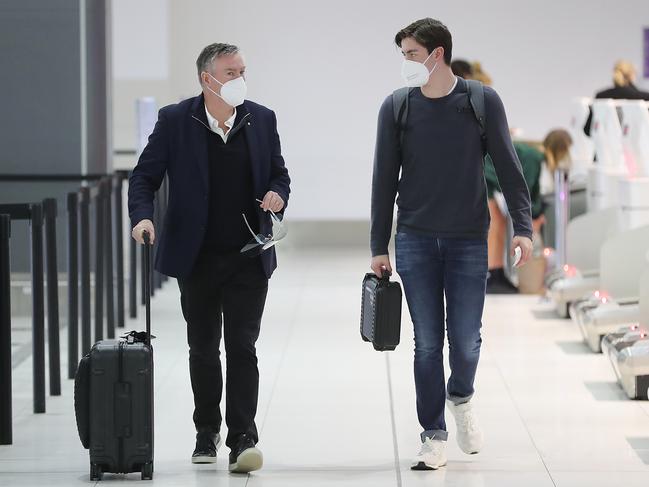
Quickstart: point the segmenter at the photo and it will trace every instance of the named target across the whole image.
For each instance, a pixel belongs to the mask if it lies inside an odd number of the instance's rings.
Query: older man
[[[274,112],[246,99],[245,61],[238,47],[216,42],[204,48],[195,62],[202,91],[200,95],[161,109],[157,123],[130,179],[129,208],[133,238],[142,243],[145,230],[155,239],[155,230],[152,223],[154,194],[167,174],[170,188],[168,210],[158,248],[156,267],[160,272],[177,278],[181,294],[181,307],[187,326],[190,371],[195,407],[193,418],[197,430],[195,451],[192,456],[193,463],[214,463],[221,442],[220,429],[222,418],[220,407],[223,384],[219,347],[223,328],[227,362],[226,401],[227,446],[231,449],[229,465],[232,472],[247,472],[261,468],[264,458],[257,447],[258,435],[254,419],[257,411],[259,377],[255,345],[259,333],[270,277],[276,266],[276,257],[273,248],[258,252],[253,257],[240,251],[253,237],[250,232],[266,235],[273,233],[269,211],[282,212],[288,202],[290,179],[282,157]]]

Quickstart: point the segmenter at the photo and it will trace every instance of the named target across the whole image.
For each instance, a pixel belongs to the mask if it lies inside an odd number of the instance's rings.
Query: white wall
[[[113,144],[115,149],[133,149],[137,148],[136,137],[135,100],[140,97],[153,96],[162,103],[166,104],[175,98],[169,96],[170,78],[170,37],[169,0],[112,0],[112,8],[113,30],[112,34],[113,96]],[[134,156],[115,157],[114,164],[115,168],[131,167],[134,163]]]
[[[169,75],[165,103],[199,93],[194,63],[202,47],[216,41],[238,44],[243,50],[248,66],[249,97],[277,111],[284,154],[293,179],[290,217],[294,219],[366,219],[369,214],[370,178],[378,107],[387,94],[402,84],[399,77],[401,58],[392,41],[396,32],[410,22],[427,15],[445,21],[454,36],[454,56],[480,60],[494,82],[506,105],[511,125],[524,129],[524,137],[540,139],[553,127],[567,125],[569,99],[590,94],[610,84],[612,66],[617,58],[629,58],[640,67],[642,51],[642,26],[649,26],[649,1],[559,0],[528,2],[504,0],[451,2],[445,1],[329,0],[325,2],[290,0],[222,0],[162,1],[169,6]],[[149,29],[158,33],[159,25],[151,26],[151,19],[133,10],[142,31],[121,26],[117,14],[114,37],[141,39]],[[128,82],[120,83],[126,94]]]

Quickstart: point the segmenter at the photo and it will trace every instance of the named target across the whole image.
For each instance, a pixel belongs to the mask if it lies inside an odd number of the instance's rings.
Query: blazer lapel
[[[253,179],[253,185],[256,197],[261,199],[265,195],[261,193],[265,190],[261,186],[261,177],[262,159],[259,145],[258,124],[252,115],[247,121],[244,128],[250,156]]]
[[[202,94],[196,98],[192,107],[190,125],[190,143],[194,152],[194,158],[197,164],[205,190],[209,191],[208,172],[208,131],[210,130],[205,112],[203,96]]]

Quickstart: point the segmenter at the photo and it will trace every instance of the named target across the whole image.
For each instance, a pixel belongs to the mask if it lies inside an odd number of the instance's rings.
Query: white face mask
[[[404,59],[402,66],[401,73],[407,87],[420,87],[425,85],[429,80],[430,75],[435,71],[438,63],[435,63],[430,73],[425,65],[429,58],[434,54],[432,51],[423,63]]]
[[[233,107],[236,107],[244,103],[247,92],[247,86],[243,77],[241,76],[235,79],[222,83],[209,73],[207,73],[211,78],[221,85],[220,94],[210,88],[209,86],[205,85],[206,88],[224,101],[229,105]]]

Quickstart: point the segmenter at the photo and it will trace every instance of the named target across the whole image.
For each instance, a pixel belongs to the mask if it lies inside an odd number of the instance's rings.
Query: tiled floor
[[[412,329],[405,309],[402,343],[395,353],[376,353],[358,337],[360,282],[369,261],[363,250],[341,248],[336,250],[286,251],[280,254],[280,268],[273,279],[259,345],[261,384],[258,421],[266,465],[263,470],[246,477],[227,474],[227,449],[223,449],[216,466],[193,466],[188,460],[193,448],[192,403],[183,320],[179,309],[177,285],[171,280],[153,301],[153,324],[155,335],[156,390],[155,486],[416,486],[423,485],[523,487],[548,486],[646,486],[649,478],[649,404],[625,400],[606,359],[590,353],[580,342],[579,332],[570,322],[556,319],[535,296],[488,297],[483,327],[484,341],[475,399],[486,435],[486,446],[478,456],[462,455],[454,440],[454,421],[450,418],[449,465],[437,472],[410,472],[409,459],[417,449],[419,428],[415,415],[412,369]],[[72,406],[72,382],[65,379],[62,397],[48,398],[46,414],[34,415],[31,411],[31,360],[26,360],[14,369],[14,445],[0,447],[0,486],[68,486],[88,483],[88,456],[78,440]],[[139,482],[139,474],[105,477],[104,481]],[[142,326],[131,322],[128,329]],[[66,351],[62,355],[64,372]]]

